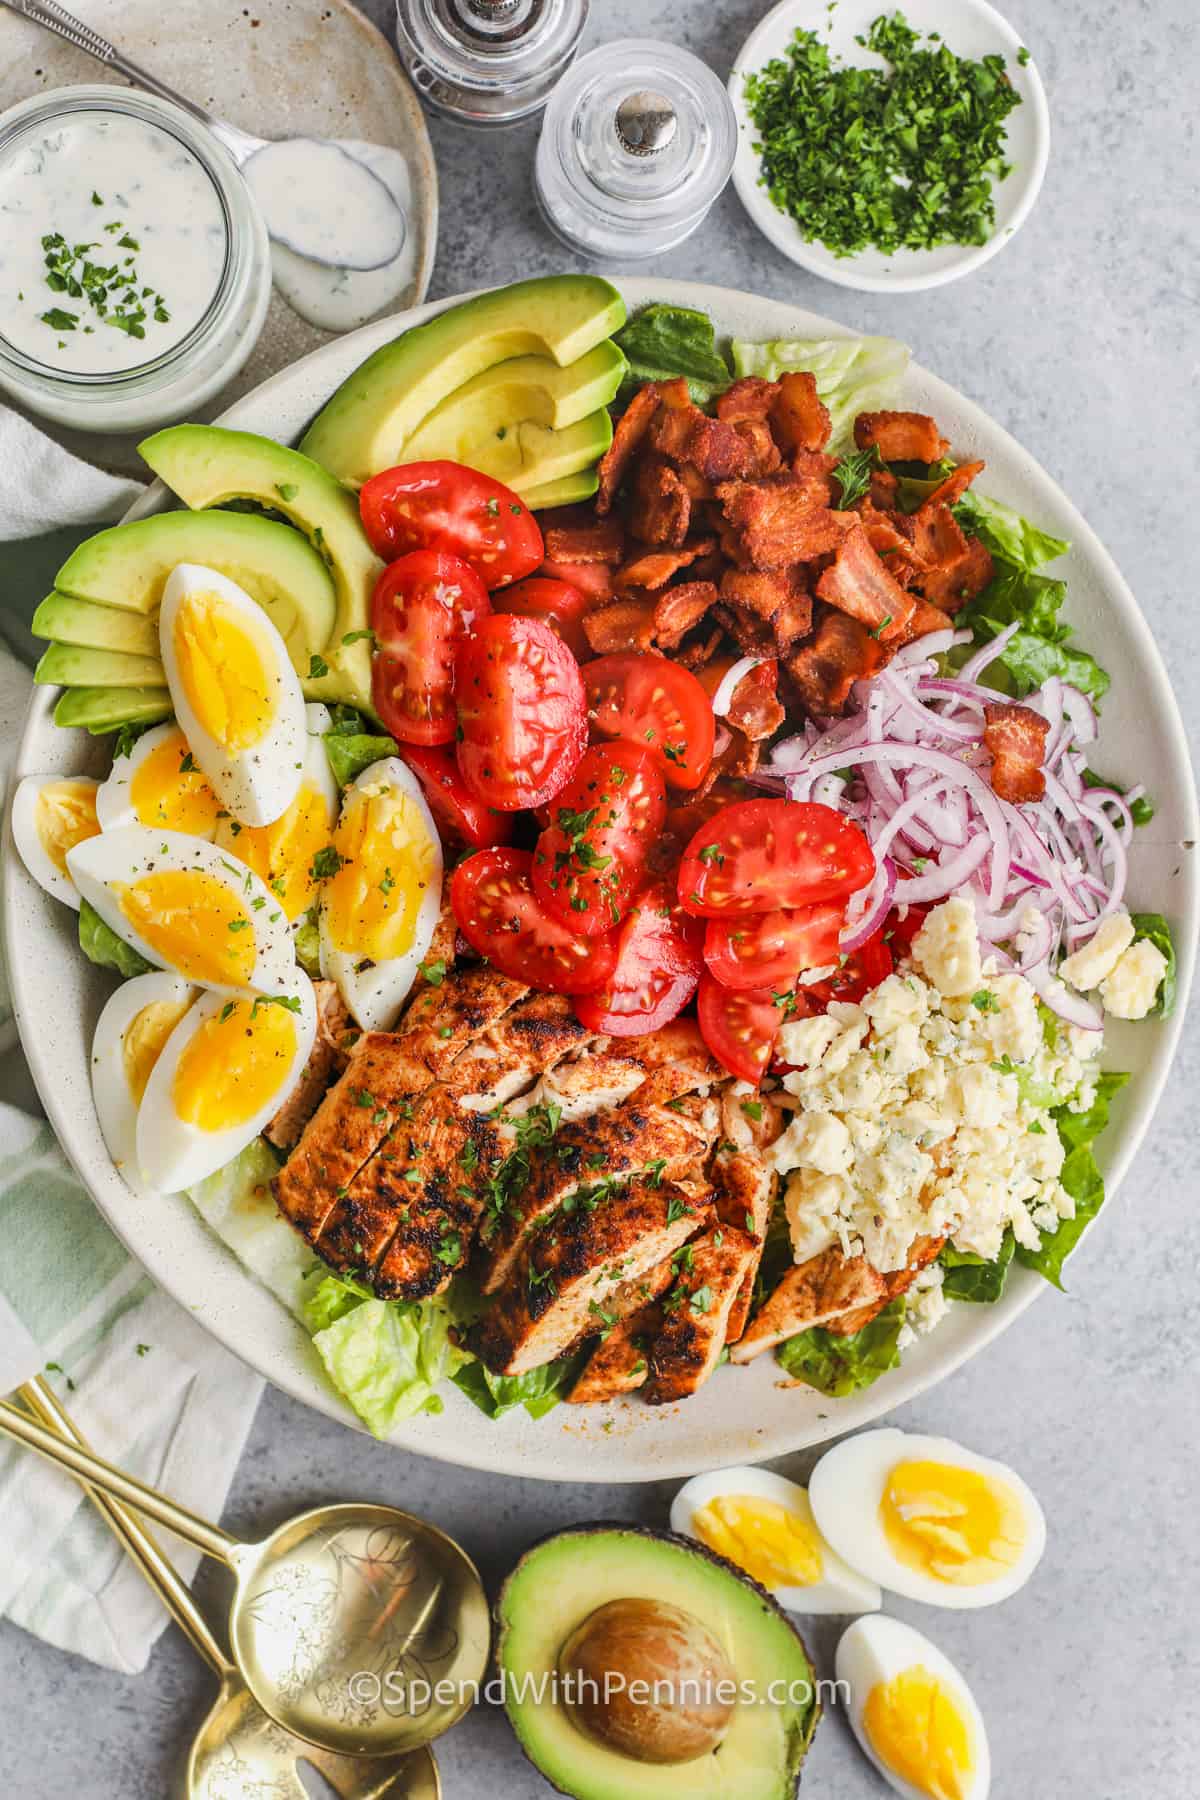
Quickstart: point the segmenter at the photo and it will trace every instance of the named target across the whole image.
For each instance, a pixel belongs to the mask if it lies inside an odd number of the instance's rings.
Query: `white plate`
[[[902,10],[909,23],[924,35],[938,31],[954,53],[975,59],[998,52],[1005,58],[1010,79],[1023,101],[1006,120],[1008,158],[1013,170],[1003,182],[993,183],[997,223],[985,245],[948,245],[925,251],[902,250],[890,256],[871,248],[841,259],[820,243],[806,239],[795,222],[775,206],[760,181],[760,160],[754,149],[757,133],[745,105],[745,77],[785,54],[797,29],[819,32],[837,61],[879,66],[882,61],[857,43],[884,9],[877,0],[840,0],[831,8],[825,0],[783,0],[759,24],[738,53],[728,84],[738,120],[739,140],[732,180],[754,225],[789,259],[832,283],[864,291],[911,292],[946,284],[981,266],[1006,245],[1030,213],[1040,191],[1049,155],[1050,127],[1045,91],[1033,61],[1017,62],[1023,40],[986,0],[908,0]]]
[[[1130,893],[1133,906],[1161,911],[1173,921],[1179,953],[1179,1004],[1172,1020],[1112,1028],[1109,1062],[1135,1071],[1099,1152],[1111,1188],[1119,1183],[1148,1125],[1174,1053],[1193,968],[1198,914],[1194,845],[1200,830],[1184,735],[1165,671],[1136,602],[1106,551],[1057,486],[1003,430],[941,380],[914,366],[902,402],[934,414],[960,456],[988,460],[983,488],[1074,543],[1068,562],[1070,622],[1116,678],[1105,707],[1095,766],[1125,784],[1143,780],[1158,806],[1152,826],[1138,833]],[[394,1437],[403,1447],[466,1466],[547,1479],[646,1481],[780,1455],[868,1422],[943,1378],[1002,1331],[1046,1284],[1018,1267],[1000,1304],[956,1307],[935,1334],[910,1347],[902,1366],[859,1395],[836,1403],[809,1389],[780,1386],[781,1371],[768,1354],[745,1370],[722,1367],[700,1396],[682,1405],[655,1409],[637,1401],[610,1409],[559,1407],[538,1423],[519,1410],[493,1425],[452,1388],[443,1415],[409,1422]],[[110,983],[77,952],[74,915],[44,894],[22,869],[7,836],[4,863],[6,946],[18,1022],[37,1086],[60,1141],[111,1225],[157,1281],[228,1347],[291,1395],[337,1418],[352,1417],[328,1386],[302,1329],[246,1272],[184,1201],[135,1196],[117,1175],[103,1146],[90,1095],[87,1046]],[[313,354],[236,404],[225,422],[292,442],[342,379],[375,347],[449,303],[442,301],[375,325]],[[630,309],[656,298],[708,310],[723,333],[758,338],[848,335],[839,324],[784,304],[692,283],[621,278]],[[52,726],[53,692],[37,690],[27,720],[16,773],[76,771],[104,756],[84,735]],[[166,494],[155,487],[134,512],[161,510]]]

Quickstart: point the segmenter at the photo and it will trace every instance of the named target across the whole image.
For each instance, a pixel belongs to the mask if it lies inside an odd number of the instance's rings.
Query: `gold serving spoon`
[[[390,1506],[340,1503],[313,1509],[286,1522],[260,1544],[245,1544],[36,1421],[20,1408],[0,1401],[0,1429],[109,1496],[126,1503],[232,1569],[237,1583],[229,1619],[234,1664],[262,1711],[294,1736],[345,1756],[397,1755],[426,1745],[458,1721],[473,1703],[486,1668],[490,1647],[490,1615],[480,1576],[465,1552],[438,1528]]]
[[[309,1800],[299,1769],[306,1764],[317,1770],[341,1800],[440,1800],[440,1783],[433,1753],[427,1747],[386,1759],[345,1758],[294,1737],[260,1709],[235,1666],[224,1654],[190,1592],[154,1538],[122,1504],[84,1483],[85,1491],[187,1637],[218,1675],[220,1686],[216,1702],[198,1732],[188,1760],[187,1800],[228,1800],[232,1794],[268,1793],[280,1800]],[[38,1377],[20,1389],[20,1399],[56,1436],[87,1451],[88,1447],[49,1387]]]

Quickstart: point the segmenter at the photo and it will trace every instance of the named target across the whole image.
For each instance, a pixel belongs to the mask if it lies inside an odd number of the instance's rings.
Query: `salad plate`
[[[1121,1183],[1150,1122],[1174,1054],[1193,970],[1198,919],[1194,848],[1198,824],[1195,793],[1179,714],[1152,637],[1132,594],[1098,539],[1048,474],[987,414],[934,375],[912,364],[896,404],[934,414],[959,458],[986,460],[985,492],[1072,543],[1061,570],[1070,585],[1066,612],[1079,640],[1112,674],[1094,758],[1107,775],[1125,785],[1142,784],[1156,804],[1152,823],[1138,831],[1127,896],[1130,907],[1164,913],[1172,922],[1178,958],[1178,1000],[1172,1016],[1135,1025],[1113,1020],[1106,1031],[1105,1066],[1133,1071],[1096,1151],[1111,1195]],[[3,861],[6,949],[19,1028],[38,1089],[64,1149],[111,1226],[153,1277],[225,1345],[294,1397],[332,1416],[357,1422],[328,1384],[308,1335],[267,1289],[259,1285],[184,1199],[132,1191],[118,1175],[102,1140],[91,1099],[88,1049],[109,986],[105,976],[75,952],[73,918],[27,876],[8,837]],[[740,1370],[722,1369],[691,1406],[623,1406],[604,1417],[566,1405],[535,1421],[520,1407],[489,1425],[464,1395],[448,1385],[443,1410],[410,1419],[391,1435],[397,1446],[460,1465],[543,1479],[650,1480],[777,1456],[862,1425],[942,1380],[1010,1324],[1046,1284],[1033,1271],[1015,1267],[1002,1300],[991,1306],[955,1306],[934,1335],[911,1344],[901,1366],[841,1401],[784,1381],[772,1358]],[[293,444],[341,382],[375,349],[453,302],[438,302],[366,328],[303,359],[236,403],[221,422]],[[704,310],[720,335],[755,340],[849,337],[836,322],[788,305],[700,284],[629,278],[618,283],[631,312],[652,300]],[[88,739],[53,727],[53,694],[36,691],[19,752],[17,775],[102,773],[103,748],[95,746],[95,769],[85,767]],[[170,496],[156,483],[129,517],[166,510]]]

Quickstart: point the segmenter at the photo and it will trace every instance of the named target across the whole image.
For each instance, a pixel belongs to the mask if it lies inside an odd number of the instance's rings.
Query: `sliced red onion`
[[[896,901],[908,904],[927,904],[939,901],[960,892],[993,849],[993,845],[985,833],[980,832],[952,857],[939,862],[935,869],[896,884]]]
[[[735,692],[742,679],[767,659],[759,657],[745,656],[734,663],[725,673],[712,696],[711,705],[714,715],[721,717],[727,716]]]
[[[867,898],[865,912],[843,928],[839,936],[839,942],[844,952],[851,953],[860,947],[879,930],[891,906],[896,883],[896,868],[891,859],[884,854],[878,861],[875,877],[866,892]]]
[[[1043,965],[1036,965],[1025,971],[1026,977],[1044,1002],[1057,1016],[1069,1024],[1085,1030],[1103,1030],[1103,1014],[1101,1008],[1072,991]]]
[[[1075,743],[1085,745],[1094,742],[1098,732],[1098,721],[1095,707],[1086,695],[1074,685],[1063,683],[1062,688],[1062,700],[1064,713],[1071,723]]]
[[[1019,620],[1006,627],[972,656],[958,672],[958,680],[967,683],[978,682],[982,671],[997,659],[1009,642],[1019,629]]]

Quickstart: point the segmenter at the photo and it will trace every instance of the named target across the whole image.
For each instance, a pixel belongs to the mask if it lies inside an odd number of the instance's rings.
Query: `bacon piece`
[[[723,723],[756,742],[772,736],[782,723],[785,715],[776,693],[778,664],[773,658],[764,661],[741,677],[733,691]],[[713,660],[698,677],[711,698],[735,660],[727,656]]]
[[[773,472],[781,467],[782,459],[779,449],[768,425],[762,420],[742,419],[734,422],[733,429],[747,447],[748,452],[747,475],[762,476]]]
[[[692,503],[686,487],[675,470],[661,458],[647,456],[639,461],[634,477],[630,524],[631,533],[643,543],[681,547],[687,539]]]
[[[660,403],[662,391],[658,383],[650,382],[640,389],[616,424],[612,442],[598,464],[599,486],[595,501],[595,511],[602,516],[608,513],[633,459],[644,439]]]
[[[911,522],[902,515],[879,510],[869,497],[864,497],[857,509],[870,543],[898,584],[906,588],[914,583],[924,564],[913,542]]]
[[[686,633],[694,628],[717,601],[718,596],[715,584],[705,581],[693,581],[679,584],[660,594],[654,606],[653,619],[654,636],[660,648],[676,649]]]
[[[932,571],[940,566],[954,563],[966,552],[967,539],[948,505],[927,501],[910,517],[909,522],[913,535],[913,546],[926,569]]]
[[[590,507],[557,508],[541,520],[547,561],[572,564],[621,564],[625,552],[625,534],[622,522],[614,518],[596,518]]]
[[[902,632],[915,607],[915,602],[894,579],[871,544],[866,529],[860,525],[845,536],[838,548],[833,562],[815,584],[818,597],[859,621],[877,638],[887,643]]]
[[[812,503],[808,482],[788,470],[754,480],[724,483],[717,492],[739,554],[734,558],[741,566],[761,570],[778,569],[825,554],[836,548],[845,533],[849,516]]]
[[[980,460],[958,465],[924,501],[922,507],[943,504],[950,506],[956,504],[986,466],[985,461]]]
[[[711,418],[693,404],[682,405],[664,396],[665,403],[661,404],[651,424],[647,440],[655,450],[674,464],[693,466],[704,480],[711,482],[750,475],[753,471],[754,453],[751,446],[730,421]]]
[[[860,451],[876,445],[884,462],[902,462],[913,461],[929,464],[938,461],[949,449],[949,442],[942,437],[934,420],[929,416],[918,413],[886,410],[859,414],[855,421],[854,438]]]
[[[719,419],[732,422],[736,420],[753,420],[766,421],[779,391],[779,383],[766,380],[762,377],[750,376],[736,379],[716,401],[716,414]]]
[[[764,621],[754,614],[743,610],[736,610],[722,604],[713,609],[713,617],[734,640],[741,652],[746,655],[771,655],[776,648],[774,635],[768,622]]]
[[[990,552],[981,539],[969,538],[963,553],[958,559],[927,575],[922,584],[926,599],[950,613],[956,612],[985,589],[993,578],[994,563]]]
[[[811,630],[812,600],[803,582],[801,571],[795,568],[781,571],[753,571],[727,570],[722,580],[721,599],[733,613],[749,612],[769,623],[777,647],[784,655]]]
[[[819,398],[815,376],[809,372],[789,372],[780,377],[777,395],[771,407],[770,422],[776,440],[784,452],[804,451],[821,452],[828,443],[831,427],[830,415]]]
[[[626,651],[648,649],[653,642],[655,630],[655,605],[651,599],[625,597],[586,615],[582,622],[584,633],[593,652],[597,655]]]
[[[922,636],[947,629],[953,624],[950,616],[939,608],[922,599],[917,602],[915,609],[895,645],[898,648]]]
[[[723,634],[722,630],[718,624],[711,630],[697,635],[679,646],[675,653],[675,660],[692,672],[696,672],[705,667],[715,654],[722,640]]]
[[[877,468],[871,471],[868,497],[873,505],[885,512],[895,510],[898,485],[898,477],[889,470]]]
[[[809,499],[813,505],[836,507],[841,488],[832,478],[838,459],[828,454],[802,449],[793,454],[790,463],[791,471],[805,484]]]
[[[676,550],[654,551],[644,554],[617,570],[614,580],[617,590],[623,592],[633,587],[654,591],[666,586],[674,574],[703,557],[709,556],[716,548],[716,539],[710,536],[693,539]]]
[[[989,779],[994,792],[1002,799],[1018,804],[1040,800],[1046,791],[1043,764],[1049,722],[1030,708],[1018,703],[985,704],[984,742],[993,759]]]
[[[786,659],[785,666],[809,715],[826,718],[843,710],[854,682],[874,675],[887,659],[882,646],[858,620],[846,613],[830,609],[820,620],[813,640]]]

